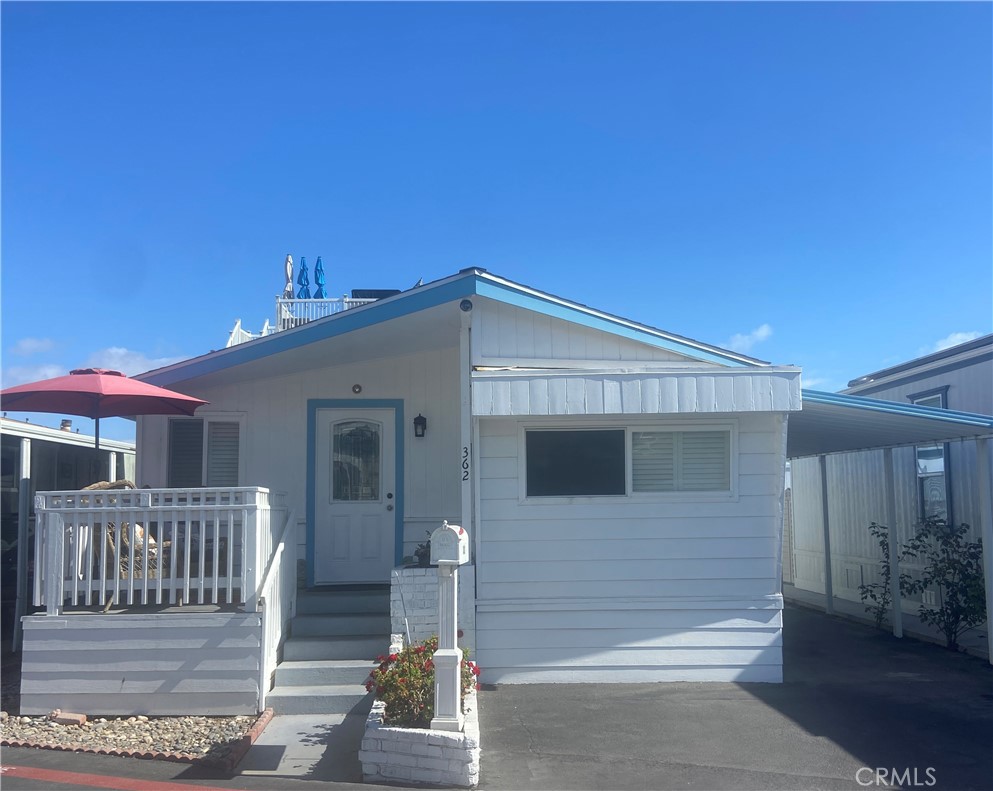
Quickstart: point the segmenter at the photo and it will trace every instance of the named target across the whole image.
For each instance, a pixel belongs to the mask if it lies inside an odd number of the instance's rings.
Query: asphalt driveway
[[[986,661],[909,639],[899,640],[873,628],[792,606],[785,613],[784,642],[785,679],[783,685],[692,683],[614,685],[538,685],[504,686],[482,691],[480,701],[482,752],[481,789],[849,789],[890,787],[993,790],[993,673]]]

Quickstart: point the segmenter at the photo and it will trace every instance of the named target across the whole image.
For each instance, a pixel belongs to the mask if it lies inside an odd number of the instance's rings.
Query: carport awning
[[[950,440],[993,435],[993,416],[981,415],[804,389],[802,393],[802,410],[790,414],[788,426],[787,455],[791,458]]]

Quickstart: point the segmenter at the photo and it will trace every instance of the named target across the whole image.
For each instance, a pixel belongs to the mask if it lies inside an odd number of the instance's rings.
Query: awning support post
[[[899,580],[900,576],[896,519],[896,504],[893,457],[892,448],[884,448],[884,483],[886,522],[889,531],[888,550],[888,560],[890,571],[891,618],[893,635],[899,638],[903,637],[902,618],[902,606]]]
[[[825,612],[830,615],[834,614],[833,593],[832,566],[830,539],[830,528],[828,494],[827,458],[825,454],[818,457],[820,470],[822,505],[823,540],[824,548],[825,598]]]
[[[987,619],[986,628],[988,644],[989,661],[993,665],[993,504],[991,504],[991,489],[993,489],[993,479],[991,475],[990,450],[989,440],[984,437],[976,439],[978,489],[979,497],[980,534],[983,542],[983,558]]]

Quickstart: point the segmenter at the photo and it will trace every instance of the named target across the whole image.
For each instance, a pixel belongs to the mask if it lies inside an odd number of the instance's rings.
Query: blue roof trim
[[[460,299],[477,295],[681,354],[703,361],[734,367],[764,367],[761,362],[707,345],[695,343],[616,317],[489,275],[483,271],[473,269],[362,307],[356,308],[305,324],[300,327],[211,353],[135,377],[142,381],[164,387],[255,361],[315,342],[336,337]]]
[[[476,280],[476,293],[481,296],[602,331],[659,347],[700,360],[738,367],[759,367],[742,360],[730,352],[726,353],[679,341],[664,334],[626,325],[627,320],[613,319],[592,309],[587,311],[564,300],[561,302],[523,291],[513,284],[497,282],[483,277]]]
[[[938,420],[943,422],[976,426],[993,429],[993,417],[974,413],[961,412],[940,408],[926,407],[910,404],[806,389],[802,389],[802,401],[819,404],[839,406],[890,414]]]
[[[474,291],[471,277],[463,277],[432,287],[423,287],[359,308],[354,308],[328,318],[307,323],[294,330],[284,331],[219,352],[212,353],[172,367],[136,377],[143,381],[161,386],[165,386],[258,360],[318,341],[328,339],[414,313],[472,295]]]

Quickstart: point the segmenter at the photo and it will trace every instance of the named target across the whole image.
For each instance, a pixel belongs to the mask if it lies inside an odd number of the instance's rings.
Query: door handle
[[[389,504],[386,506],[386,510],[388,511],[392,511],[394,508],[395,507],[391,504]]]

